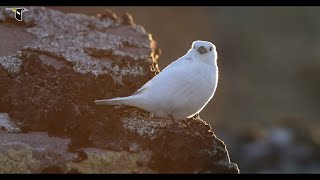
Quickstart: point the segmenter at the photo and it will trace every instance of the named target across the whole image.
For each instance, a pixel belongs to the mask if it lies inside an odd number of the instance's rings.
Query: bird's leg
[[[193,117],[196,119],[200,119],[200,116],[198,112],[197,115],[196,113]]]

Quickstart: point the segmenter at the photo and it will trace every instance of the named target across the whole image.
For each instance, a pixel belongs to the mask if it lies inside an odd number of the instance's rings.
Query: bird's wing
[[[146,85],[150,82],[148,82],[145,84],[139,89],[134,93],[133,92],[132,97],[133,95],[137,95],[141,93],[146,90],[148,85]]]
[[[174,61],[162,70],[161,72],[164,72],[168,70],[169,69],[176,68],[174,67],[179,67],[181,63],[182,64],[186,62],[184,61],[188,61],[186,60],[191,58],[186,57],[186,55],[182,57],[181,57],[178,59]]]
[[[170,64],[166,67],[157,75],[150,80],[146,83],[139,89],[134,93],[131,95],[137,95],[143,92],[148,89],[148,88],[154,79],[159,78],[159,76],[163,76],[160,74],[165,74],[163,73],[169,70],[170,72],[170,69],[173,70],[177,68],[179,68],[180,64],[186,63],[185,62],[187,58],[184,56],[182,57],[175,61]]]

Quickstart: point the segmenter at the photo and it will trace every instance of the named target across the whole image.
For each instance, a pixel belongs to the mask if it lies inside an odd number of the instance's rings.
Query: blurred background
[[[231,161],[237,163],[242,173],[320,173],[320,22],[320,7],[86,7],[82,7],[47,7],[65,12],[84,13],[90,15],[94,15],[108,8],[120,15],[128,12],[132,14],[136,23],[145,27],[148,32],[152,34],[162,51],[158,62],[161,69],[186,53],[194,40],[205,40],[213,42],[217,46],[218,58],[218,64],[220,72],[218,87],[213,99],[199,115],[211,125],[216,135],[226,143]]]

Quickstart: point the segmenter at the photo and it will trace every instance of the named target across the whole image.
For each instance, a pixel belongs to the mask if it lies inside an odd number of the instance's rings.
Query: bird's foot
[[[200,119],[200,116],[198,112],[197,114],[195,114],[192,118],[196,119]]]

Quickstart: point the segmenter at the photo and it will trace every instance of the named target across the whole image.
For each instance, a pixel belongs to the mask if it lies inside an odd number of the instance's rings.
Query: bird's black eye
[[[196,49],[195,45],[194,44],[193,48]]]
[[[212,47],[210,47],[210,51],[212,51]]]

